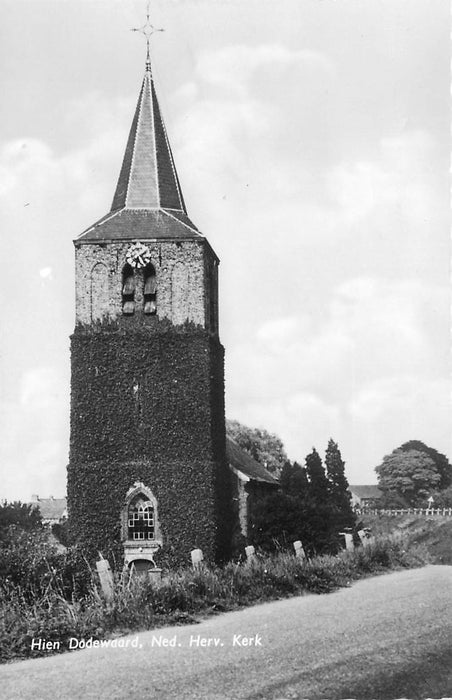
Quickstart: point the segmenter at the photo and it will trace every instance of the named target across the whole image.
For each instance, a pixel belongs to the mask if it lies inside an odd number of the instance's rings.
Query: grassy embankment
[[[373,533],[383,537],[396,534],[401,535],[409,548],[420,544],[428,551],[431,563],[438,564],[452,564],[452,518],[445,518],[438,516],[424,516],[420,517],[415,515],[392,516],[388,515],[375,515],[367,516],[363,515],[361,518],[365,527],[370,527]]]
[[[31,650],[31,640],[39,638],[60,642],[64,650],[70,637],[100,639],[163,626],[196,622],[196,616],[203,616],[271,600],[308,593],[326,593],[350,584],[353,580],[397,569],[422,566],[430,560],[425,547],[411,543],[408,547],[406,538],[396,540],[380,536],[372,545],[357,548],[354,552],[343,551],[336,556],[318,556],[305,563],[290,553],[281,553],[270,556],[258,556],[255,561],[247,563],[230,563],[221,568],[204,565],[197,570],[185,569],[167,573],[160,584],[134,579],[127,581],[117,577],[113,601],[107,602],[99,593],[96,577],[93,573],[83,595],[69,595],[63,593],[63,586],[57,570],[52,570],[51,580],[41,592],[26,590],[0,581],[0,661],[6,661],[50,653]]]

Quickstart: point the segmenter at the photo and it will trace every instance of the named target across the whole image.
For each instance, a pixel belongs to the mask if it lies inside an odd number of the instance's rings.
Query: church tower
[[[167,562],[188,562],[191,549],[201,547],[206,558],[219,560],[229,555],[231,520],[230,482],[225,450],[224,382],[224,351],[218,335],[218,259],[208,242],[189,219],[156,94],[149,56],[110,212],[74,240],[76,265],[76,325],[71,340],[72,383],[71,388],[71,429],[68,486],[69,522],[72,536],[92,553],[124,555],[126,563],[144,569],[158,554]]]

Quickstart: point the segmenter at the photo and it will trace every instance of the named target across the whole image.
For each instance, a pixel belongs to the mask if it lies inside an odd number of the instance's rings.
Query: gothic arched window
[[[124,267],[122,273],[122,310],[125,315],[130,315],[134,313],[135,307],[135,282],[133,268],[127,263]]]
[[[155,315],[157,310],[156,301],[156,274],[154,266],[150,263],[144,268],[144,284],[143,293],[144,305],[143,309],[145,314]]]
[[[153,502],[148,499],[144,494],[140,493],[133,498],[128,507],[127,518],[127,540],[155,540],[155,511]]]

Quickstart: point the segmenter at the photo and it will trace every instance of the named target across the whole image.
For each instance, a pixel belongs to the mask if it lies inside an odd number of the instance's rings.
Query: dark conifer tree
[[[329,483],[327,479],[320,455],[318,453],[314,447],[312,451],[306,458],[306,471],[309,482],[309,500],[317,504],[327,504],[329,500]]]
[[[280,485],[283,492],[298,499],[306,497],[309,484],[305,468],[301,467],[297,462],[292,463],[288,460],[282,469],[280,479]]]
[[[335,519],[339,528],[353,526],[355,521],[355,516],[351,504],[351,499],[349,491],[349,485],[345,475],[345,464],[343,460],[337,443],[330,438],[326,452],[325,460],[327,476],[329,484],[330,500],[337,513]]]

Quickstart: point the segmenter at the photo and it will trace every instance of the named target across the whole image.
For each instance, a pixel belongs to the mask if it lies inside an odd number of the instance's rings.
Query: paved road
[[[58,700],[85,698],[120,700],[134,697],[163,700],[224,700],[235,699],[338,698],[383,699],[404,698],[419,699],[452,697],[452,566],[430,566],[423,569],[395,573],[358,582],[351,587],[328,595],[299,597],[262,605],[208,619],[197,625],[167,628],[128,637],[129,648],[87,649],[57,656],[14,663],[0,668],[0,698]]]

